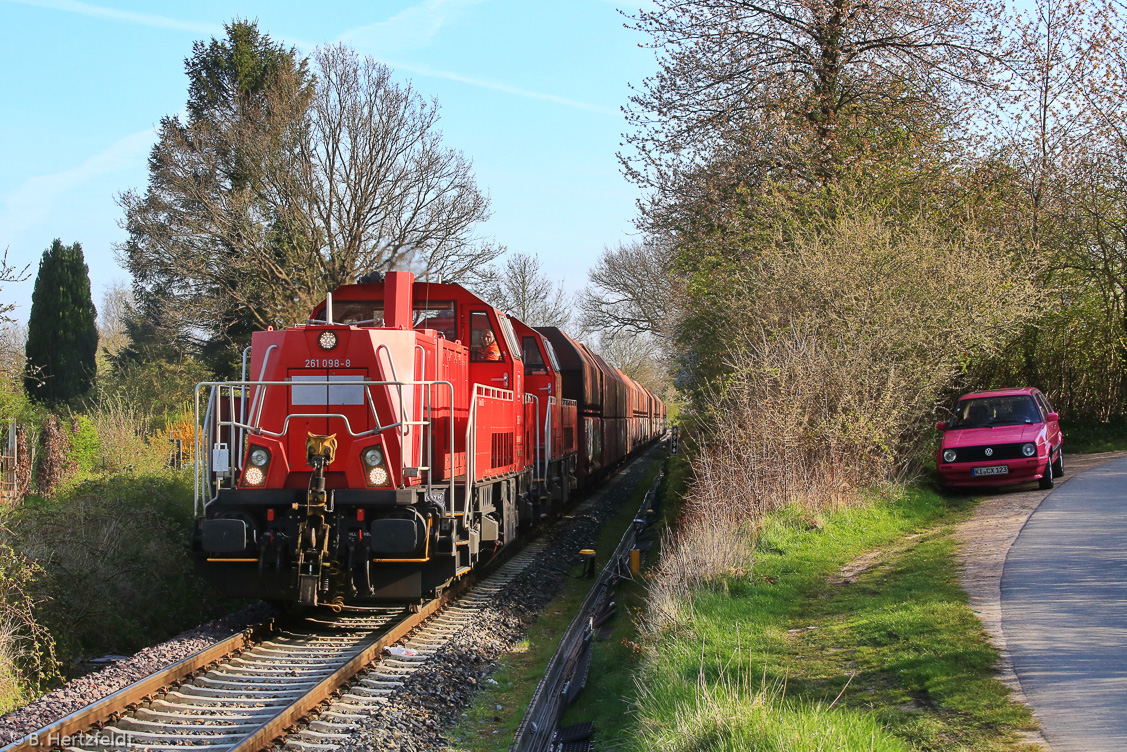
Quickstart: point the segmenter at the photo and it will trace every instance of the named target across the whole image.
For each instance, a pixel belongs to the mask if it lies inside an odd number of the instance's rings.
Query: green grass
[[[690,620],[651,649],[638,677],[645,689],[638,701],[633,743],[620,749],[675,750],[1017,750],[1017,731],[1034,727],[1029,711],[1008,701],[1008,692],[991,673],[996,658],[958,585],[951,526],[971,502],[965,499],[946,500],[927,490],[914,489],[898,499],[873,499],[869,504],[817,516],[790,511],[771,516],[763,526],[751,572],[693,593]],[[842,566],[866,553],[874,554],[872,565],[847,583],[836,578]]]
[[[1087,453],[1123,450],[1127,450],[1127,418],[1119,418],[1108,422],[1082,421],[1061,421],[1061,428],[1065,438],[1065,448],[1067,452]]]
[[[829,752],[996,752],[1024,750],[1019,733],[1036,727],[1028,710],[1009,701],[1008,691],[993,675],[996,657],[958,584],[952,528],[976,503],[969,497],[944,498],[922,487],[891,497],[874,497],[864,505],[818,514],[787,509],[763,521],[754,560],[747,569],[692,594],[688,620],[653,644],[641,644],[635,624],[644,614],[645,578],[620,585],[613,635],[596,646],[588,685],[561,724],[594,721],[596,750],[787,752],[822,750]],[[492,688],[482,694],[457,734],[456,750],[505,750],[572,609],[583,596],[572,592],[549,608],[530,633],[526,646],[506,658]],[[675,519],[687,472],[682,462],[672,462],[658,514],[665,523]],[[843,582],[841,568],[863,556],[869,567]]]
[[[586,596],[593,581],[581,578],[580,564],[576,564],[560,595],[543,612],[530,628],[525,639],[501,661],[491,681],[486,681],[462,723],[451,732],[452,750],[484,750],[500,752],[508,750],[537,685],[568,626]],[[617,515],[603,527],[595,548],[598,553],[597,563],[600,568],[618,544],[660,469],[659,463],[655,462],[646,471],[630,497],[624,501]],[[631,671],[619,672],[620,687],[632,684]],[[620,620],[629,629],[629,620]]]

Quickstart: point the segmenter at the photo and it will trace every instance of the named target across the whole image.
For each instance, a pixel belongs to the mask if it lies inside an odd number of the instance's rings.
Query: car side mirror
[[[941,421],[936,423],[935,427],[937,431],[944,431],[948,428],[946,422]]]
[[[1046,422],[1055,422],[1059,421],[1059,414],[1056,412],[1049,412],[1046,417]]]

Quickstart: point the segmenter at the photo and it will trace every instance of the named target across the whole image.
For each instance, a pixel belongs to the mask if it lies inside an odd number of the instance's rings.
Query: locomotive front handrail
[[[260,390],[256,390],[255,395],[258,404],[254,420],[255,424],[259,423],[261,419],[261,413],[265,398],[265,389]],[[270,356],[272,351],[277,348],[277,344],[273,344],[268,347],[264,357],[262,366],[260,369],[259,381],[262,382],[266,372],[266,368],[269,362]],[[252,404],[252,409],[255,407]]]
[[[403,426],[405,422],[401,421],[357,433],[352,428],[347,416],[340,413],[288,413],[283,423],[282,430],[276,433],[263,428],[258,428],[256,433],[274,437],[281,437],[287,434],[289,423],[292,418],[337,418],[342,419],[351,438],[360,438],[379,434],[386,430]],[[405,423],[411,425],[426,425],[425,421]],[[251,428],[240,424],[231,424],[236,427],[243,428]]]
[[[349,433],[353,438],[377,434],[391,428],[410,426],[431,427],[434,421],[426,419],[417,421],[401,420],[406,414],[401,402],[400,421],[386,425],[381,425],[370,389],[377,386],[396,386],[401,397],[403,387],[421,387],[425,389],[425,406],[419,406],[433,417],[432,391],[444,386],[449,395],[449,444],[450,464],[448,481],[444,484],[449,490],[449,499],[442,504],[445,516],[452,516],[455,496],[455,404],[453,383],[447,380],[431,381],[375,381],[364,378],[345,380],[326,379],[295,382],[291,379],[200,382],[195,387],[195,424],[204,428],[196,436],[196,461],[194,471],[194,514],[201,515],[201,502],[204,509],[218,498],[218,486],[211,493],[209,477],[216,474],[210,452],[213,438],[225,427],[238,432],[238,446],[228,447],[228,456],[238,456],[238,467],[242,467],[242,453],[246,432],[275,437],[285,436],[291,418],[339,418],[344,420]],[[359,433],[353,431],[348,417],[340,413],[287,413],[281,433],[261,428],[261,416],[267,389],[274,386],[294,387],[294,386],[364,386],[366,404],[370,409],[377,428]],[[218,405],[225,387],[231,402],[230,415],[236,415],[233,402],[235,390],[240,391],[244,398],[253,386],[254,402],[249,412],[256,417],[252,424],[233,418],[224,421]],[[427,470],[426,497],[434,500],[433,469],[435,465],[433,454],[433,431],[428,431],[428,457],[425,465],[419,465],[418,470]],[[203,422],[200,421],[200,396],[203,388],[210,389]],[[402,476],[404,453],[400,451],[400,472]],[[271,344],[264,361],[269,359],[270,351],[277,346]],[[228,468],[235,466],[229,461]],[[229,471],[234,479],[234,470]]]

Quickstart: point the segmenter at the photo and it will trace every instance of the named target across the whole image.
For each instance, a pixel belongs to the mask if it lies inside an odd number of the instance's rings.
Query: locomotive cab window
[[[336,301],[334,305],[333,315],[334,323],[362,326],[379,327],[384,326],[382,302],[364,301]],[[325,310],[321,309],[321,316],[325,316]]]
[[[430,302],[428,303],[416,303],[413,312],[413,328],[417,330],[431,329],[437,331],[446,339],[452,341],[458,339],[455,312],[455,306],[453,302]]]
[[[489,320],[488,314],[483,311],[471,313],[471,362],[502,362],[504,359],[498,342],[496,333]]]
[[[525,365],[525,375],[547,373],[547,368],[545,362],[537,345],[535,337],[526,336],[522,338],[523,352],[523,358]]]
[[[542,341],[545,347],[550,361],[555,372],[559,373],[561,370],[560,364],[553,346],[550,341],[545,338]]]
[[[515,359],[521,359],[521,352],[515,332],[509,319],[504,313],[498,311],[497,315],[501,331],[504,337],[510,353],[512,353]]]

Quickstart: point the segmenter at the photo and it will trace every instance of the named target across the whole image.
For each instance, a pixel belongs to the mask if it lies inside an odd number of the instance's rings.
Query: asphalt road
[[[1001,580],[1002,628],[1018,678],[1054,752],[1122,752],[1127,749],[1127,458],[1116,460],[1077,475],[1048,496],[1029,519],[1008,554]]]

